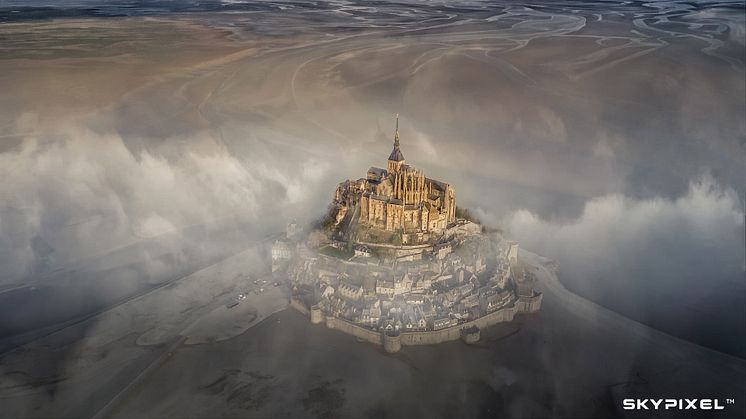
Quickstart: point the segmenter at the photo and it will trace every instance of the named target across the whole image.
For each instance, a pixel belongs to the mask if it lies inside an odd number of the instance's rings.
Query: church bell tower
[[[396,118],[396,127],[394,139],[394,144],[393,149],[388,159],[388,164],[387,168],[389,173],[398,173],[405,161],[404,157],[400,149],[399,136],[398,125],[399,127],[399,116],[397,113]]]

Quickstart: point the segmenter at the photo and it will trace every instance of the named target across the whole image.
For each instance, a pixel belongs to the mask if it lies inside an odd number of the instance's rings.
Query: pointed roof
[[[403,155],[401,151],[398,146],[395,146],[390,155],[388,159],[388,160],[397,162],[405,160]]]
[[[400,149],[399,142],[399,133],[398,129],[399,121],[399,116],[397,113],[396,118],[396,128],[394,142],[394,146],[392,151],[388,159],[390,161],[395,161],[397,162],[405,160],[403,155]]]

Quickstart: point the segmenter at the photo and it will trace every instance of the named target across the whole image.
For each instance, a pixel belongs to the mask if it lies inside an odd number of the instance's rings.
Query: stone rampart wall
[[[326,324],[328,328],[336,329],[356,337],[362,340],[370,342],[378,345],[382,345],[382,337],[380,332],[374,331],[354,324],[348,321],[332,316],[326,316]]]
[[[543,294],[536,292],[531,296],[520,296],[517,303],[519,307],[520,312],[527,313],[534,313],[540,310]]]
[[[420,250],[430,248],[433,246],[430,244],[402,245],[398,245],[385,243],[380,243],[370,242],[358,241],[355,243],[359,244],[374,248],[384,248],[398,250]]]
[[[291,297],[290,302],[290,306],[298,311],[307,317],[310,317],[310,312],[303,302],[300,301],[293,297]]]
[[[431,331],[413,332],[402,332],[399,338],[401,345],[425,345],[442,343],[461,339],[462,330],[473,326],[484,329],[499,323],[512,321],[517,313],[534,313],[539,311],[543,294],[537,293],[532,296],[522,296],[511,305],[500,309],[474,320],[444,329]],[[326,315],[325,319],[326,327],[344,332],[365,341],[380,345],[384,344],[381,332],[368,329],[337,317]],[[310,312],[303,303],[293,298],[291,302],[291,306],[308,317]]]
[[[518,305],[512,305],[495,311],[472,321],[447,328],[439,330],[419,332],[406,332],[401,334],[401,341],[402,345],[417,345],[436,344],[460,339],[461,335],[461,330],[473,326],[483,329],[499,323],[513,320],[514,316],[519,310]]]

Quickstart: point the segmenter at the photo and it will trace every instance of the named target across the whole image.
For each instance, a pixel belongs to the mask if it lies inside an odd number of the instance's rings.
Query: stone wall
[[[531,296],[522,296],[511,305],[500,309],[474,320],[444,329],[433,331],[411,332],[402,332],[396,338],[396,345],[390,344],[386,349],[391,352],[393,348],[402,345],[424,345],[435,344],[462,339],[462,330],[476,326],[479,329],[484,329],[502,322],[508,322],[513,320],[515,315],[519,313],[534,313],[539,311],[543,294],[536,292]],[[326,326],[331,329],[335,329],[376,345],[383,345],[386,338],[382,332],[371,330],[337,317],[322,314],[321,317],[325,318]],[[310,312],[303,303],[295,299],[291,299],[291,306],[305,315],[310,316]]]
[[[520,296],[516,304],[518,305],[520,312],[527,313],[534,313],[539,311],[541,306],[542,298],[543,294],[534,291],[532,296]]]
[[[304,315],[308,317],[310,316],[310,312],[303,302],[302,302],[294,297],[291,297],[290,302],[290,306],[298,311]]]
[[[340,330],[341,331],[354,336],[362,340],[370,342],[378,345],[382,345],[382,339],[381,332],[374,331],[354,324],[348,321],[332,316],[326,316],[326,324],[328,328]]]
[[[355,243],[367,246],[373,248],[390,249],[404,252],[408,252],[411,254],[424,251],[425,250],[431,250],[433,246],[429,244],[402,245],[389,244],[385,243],[378,243],[372,242],[358,241]]]
[[[481,332],[479,328],[475,326],[473,327],[461,329],[461,337],[464,342],[468,344],[476,344],[480,340],[481,336]]]
[[[401,335],[397,332],[393,332],[389,333],[384,333],[382,336],[384,349],[386,352],[393,353],[398,352],[401,348]]]
[[[472,321],[436,331],[412,332],[406,332],[401,334],[401,341],[402,345],[417,345],[436,344],[461,339],[461,330],[473,326],[477,326],[480,330],[502,322],[512,321],[516,313],[520,312],[518,304],[502,308]]]

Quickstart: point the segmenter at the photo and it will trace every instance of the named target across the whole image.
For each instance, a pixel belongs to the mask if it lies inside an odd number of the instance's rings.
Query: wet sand
[[[306,318],[291,309],[277,314],[246,333],[229,341],[182,348],[115,411],[115,417],[153,416],[166,417],[429,417],[622,417],[621,399],[627,397],[735,397],[738,405],[729,406],[716,417],[739,417],[743,415],[744,361],[673,338],[612,313],[565,290],[560,284],[543,281],[544,303],[540,314],[516,317],[516,321],[482,331],[482,342],[474,348],[458,342],[434,346],[404,347],[398,355],[388,355],[374,345],[358,342],[352,337],[324,327],[311,325]]]
[[[734,397],[744,394],[744,362],[655,332],[582,301],[556,287],[547,287],[542,312],[484,332],[484,343],[475,349],[458,343],[407,349],[392,357],[339,333],[311,325],[295,312],[280,312],[236,338],[209,344],[179,345],[182,331],[197,317],[226,302],[207,298],[204,285],[162,293],[145,306],[122,305],[36,341],[35,334],[94,313],[235,253],[262,229],[275,229],[298,215],[322,214],[335,184],[384,159],[390,149],[392,114],[406,114],[402,135],[410,162],[457,186],[460,202],[490,218],[525,207],[546,218],[575,218],[590,198],[614,193],[657,199],[682,193],[690,179],[708,167],[727,185],[740,185],[743,172],[744,107],[742,6],[720,5],[704,12],[683,1],[652,4],[558,4],[455,6],[435,4],[416,9],[396,3],[379,5],[377,10],[356,3],[308,3],[241,14],[29,21],[4,26],[0,52],[0,152],[2,239],[0,246],[0,283],[20,287],[0,299],[0,333],[22,348],[0,357],[0,407],[8,417],[91,417],[147,370],[147,377],[110,410],[120,416],[294,416],[307,417],[614,416],[625,394]],[[697,329],[723,319],[718,331],[743,336],[743,300],[721,305],[722,295],[742,293],[743,282],[713,271],[661,285],[666,299],[650,292],[661,276],[649,273],[631,288],[628,270],[617,269],[632,298],[626,299],[595,277],[568,277],[580,294],[594,284],[618,309],[633,301],[660,309],[660,329],[681,332],[670,324],[695,324],[662,303],[677,302],[705,277],[704,300],[679,313],[698,316]],[[153,234],[215,220],[238,211],[250,221],[229,226],[248,234],[183,234],[162,243]],[[232,277],[219,280],[217,296],[233,296]],[[667,260],[665,245],[643,255],[655,261]],[[707,253],[683,261],[687,268],[702,267]],[[149,171],[143,161],[144,150],[161,164]],[[161,183],[163,173],[194,173]],[[744,414],[743,399],[725,414]],[[712,251],[723,254],[724,241],[716,240]],[[627,315],[645,321],[643,311]],[[710,344],[728,350],[729,341]],[[27,283],[43,286],[30,294]],[[220,182],[201,184],[213,175]]]
[[[482,331],[482,341],[475,347],[456,342],[432,346],[404,347],[400,353],[388,356],[382,349],[320,325],[311,325],[307,318],[290,309],[273,314],[257,324],[248,314],[244,322],[228,318],[222,327],[209,327],[209,336],[187,345],[190,326],[214,321],[213,315],[226,301],[245,279],[235,274],[258,262],[245,252],[157,291],[155,296],[138,299],[75,326],[23,346],[0,359],[0,397],[5,413],[13,417],[363,417],[624,417],[620,401],[627,397],[695,397],[736,398],[736,402],[715,417],[742,417],[744,393],[745,361],[667,335],[610,311],[565,289],[540,257],[521,250],[521,258],[534,266],[544,298],[541,311]],[[277,306],[269,303],[255,306],[259,308]],[[270,292],[255,297],[271,298]]]
[[[384,2],[374,10],[353,2],[285,5],[249,4],[250,14],[196,13],[151,17],[146,10],[132,18],[30,20],[5,25],[0,54],[0,90],[7,93],[0,102],[0,154],[8,168],[0,214],[12,228],[0,247],[2,286],[47,282],[33,293],[20,288],[0,300],[0,334],[18,344],[16,336],[91,314],[163,281],[177,278],[234,251],[240,240],[228,244],[224,235],[178,235],[165,246],[137,243],[155,232],[208,222],[238,212],[250,222],[228,227],[246,231],[271,223],[280,229],[288,219],[321,215],[337,182],[380,162],[389,153],[391,115],[403,112],[402,136],[410,161],[436,178],[447,179],[457,188],[459,202],[493,221],[522,208],[549,220],[575,219],[590,199],[608,194],[665,197],[683,193],[689,180],[709,169],[727,185],[739,185],[743,175],[744,54],[733,11],[706,17],[688,3],[669,2],[664,6],[592,4],[570,10],[558,4],[482,4],[465,7],[422,4],[416,8]],[[624,314],[693,341],[743,356],[743,297],[743,283],[730,263],[703,284],[701,271],[652,290],[668,270],[654,263],[667,258],[647,257],[661,275],[611,267],[595,276],[585,272],[563,278],[574,290],[619,311],[637,304],[642,308]],[[713,242],[712,249],[732,263],[732,240]],[[152,170],[142,167],[142,151],[165,163]],[[100,200],[113,192],[125,208],[119,212]],[[78,165],[93,166],[94,176],[67,172]],[[205,169],[221,182],[202,188]],[[161,173],[194,174],[161,183]],[[57,169],[35,165],[46,160],[63,162]],[[685,300],[688,307],[678,310],[663,302]],[[202,242],[219,250],[203,259]],[[39,151],[25,155],[25,145],[39,141]],[[39,214],[62,214],[42,221],[31,208],[41,207]],[[677,321],[695,311],[704,312],[690,321]],[[204,156],[195,165],[183,156]],[[718,331],[706,330],[708,323],[722,325]],[[615,292],[616,283],[624,283],[625,293]],[[70,185],[85,184],[83,195]]]
[[[258,286],[249,279],[265,275],[268,268],[264,262],[261,243],[219,262],[117,306],[4,353],[0,359],[0,400],[5,414],[11,417],[91,417],[100,412],[107,412],[112,401],[120,398],[143,381],[182,345],[191,341],[220,341],[241,333],[288,304],[287,290],[280,286],[246,299],[235,309],[220,311],[240,293],[249,293]],[[214,313],[222,313],[217,324]]]

